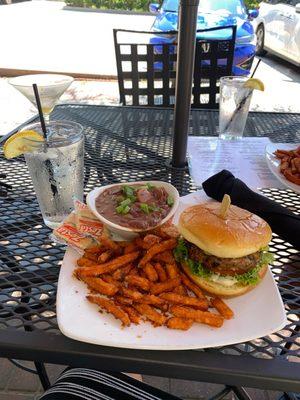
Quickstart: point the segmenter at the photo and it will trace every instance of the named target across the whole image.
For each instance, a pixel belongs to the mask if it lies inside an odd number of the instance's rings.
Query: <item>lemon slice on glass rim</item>
[[[28,152],[32,152],[40,147],[40,142],[44,142],[44,137],[39,133],[33,130],[23,130],[25,131],[20,131],[14,134],[8,138],[4,144],[3,148],[5,157],[9,159],[16,157]]]
[[[254,90],[257,90],[264,91],[265,87],[264,88],[264,84],[260,79],[254,78],[250,78],[244,83],[243,87],[246,88]]]

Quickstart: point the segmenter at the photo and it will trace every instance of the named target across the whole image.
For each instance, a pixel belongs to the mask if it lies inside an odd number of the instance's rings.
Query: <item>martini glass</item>
[[[34,74],[30,75],[25,75],[17,77],[11,78],[8,82],[27,98],[32,104],[36,106],[36,102],[34,93],[32,85],[35,83],[38,87],[39,94],[43,113],[45,118],[46,123],[49,123],[50,114],[52,111],[58,100],[69,86],[70,86],[74,79],[70,76],[57,74]]]

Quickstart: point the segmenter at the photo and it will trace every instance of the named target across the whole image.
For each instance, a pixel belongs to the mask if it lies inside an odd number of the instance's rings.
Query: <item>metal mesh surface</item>
[[[56,321],[55,306],[56,288],[59,270],[65,248],[51,241],[49,237],[50,230],[43,223],[25,163],[22,157],[7,162],[0,152],[0,174],[6,174],[6,178],[1,178],[2,182],[11,185],[11,189],[2,186],[0,200],[0,328],[53,331],[59,333]],[[84,127],[86,138],[85,179],[85,189],[86,193],[97,185],[138,180],[156,179],[168,181],[174,184],[183,195],[196,189],[187,171],[178,171],[168,166],[171,151],[172,139],[173,110],[167,109],[144,109],[120,107],[107,107],[76,105],[57,106],[52,118],[71,120],[81,123]],[[292,360],[300,360],[300,270],[299,253],[289,244],[274,235],[270,250],[275,254],[276,260],[272,269],[284,301],[289,323],[283,330],[270,336],[240,345],[235,345],[212,351],[220,351],[232,354],[250,354],[251,356],[264,358],[287,357]],[[245,133],[248,136],[268,136],[274,141],[299,141],[300,131],[300,116],[296,114],[252,113],[249,117]],[[204,135],[216,135],[217,113],[212,111],[193,111],[191,117],[191,134]],[[289,208],[296,213],[300,213],[300,196],[290,190],[262,189],[263,194]]]

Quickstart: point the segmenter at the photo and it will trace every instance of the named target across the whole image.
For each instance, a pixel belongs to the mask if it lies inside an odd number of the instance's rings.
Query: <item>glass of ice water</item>
[[[81,125],[77,123],[66,121],[52,121],[47,124],[47,138],[45,142],[35,142],[29,138],[31,146],[35,148],[34,152],[25,153],[25,158],[34,187],[45,224],[52,229],[58,226],[67,215],[72,211],[74,197],[82,201],[83,197],[84,163],[84,142],[83,129]],[[40,122],[23,127],[23,130],[33,130],[42,133]]]
[[[220,77],[220,92],[219,115],[219,138],[232,140],[233,139],[238,139],[242,138],[249,110],[253,90],[244,87],[245,82],[249,79],[248,77],[232,76]]]

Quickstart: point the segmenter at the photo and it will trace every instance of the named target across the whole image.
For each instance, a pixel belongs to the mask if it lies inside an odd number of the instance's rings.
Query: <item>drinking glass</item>
[[[36,106],[35,96],[32,85],[35,83],[37,85],[39,93],[42,109],[44,116],[46,122],[49,122],[50,117],[50,113],[51,113],[58,100],[74,80],[72,77],[66,75],[52,74],[34,74],[32,75],[26,75],[13,78],[9,79],[9,83],[27,98],[32,104]]]
[[[242,138],[249,110],[253,90],[244,87],[244,83],[250,78],[247,77],[229,76],[220,78],[220,92],[219,115],[219,137],[222,139],[229,139],[229,140]]]
[[[45,224],[52,229],[58,226],[68,214],[72,211],[74,198],[83,201],[84,159],[84,139],[82,126],[76,123],[67,121],[52,121],[46,125],[47,129],[47,138],[44,142],[40,142],[30,139],[26,139],[34,150],[25,154],[25,158],[34,187],[40,208]],[[42,134],[41,123],[36,123],[24,127],[23,130],[33,130]]]

